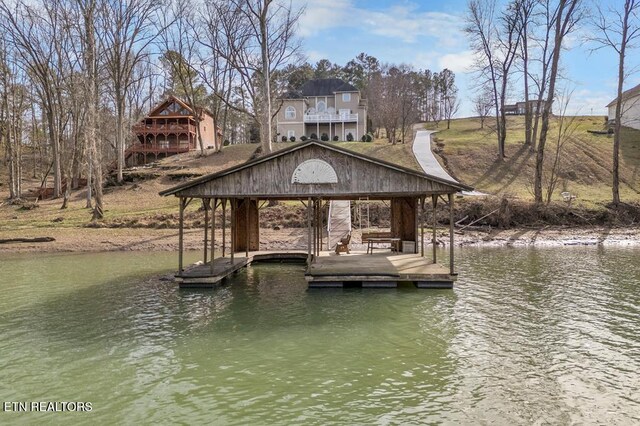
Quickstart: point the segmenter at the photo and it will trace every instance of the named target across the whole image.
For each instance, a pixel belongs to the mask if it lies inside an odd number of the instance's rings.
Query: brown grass
[[[438,133],[442,150],[443,162],[456,177],[481,191],[501,196],[515,197],[524,200],[532,200],[535,157],[524,144],[524,117],[509,117],[505,161],[497,160],[497,145],[495,133],[488,129],[481,129],[477,119],[463,119],[451,121],[451,130],[443,130]],[[575,121],[576,129],[572,137],[563,148],[559,170],[561,177],[553,197],[555,201],[561,200],[560,192],[567,191],[577,196],[577,202],[591,206],[607,202],[611,199],[612,163],[612,136],[588,134],[587,129],[602,130],[602,117],[577,117]],[[621,148],[621,197],[630,202],[640,200],[640,131],[625,128]],[[555,121],[550,131],[546,149],[547,171],[549,170],[556,143],[557,130]]]

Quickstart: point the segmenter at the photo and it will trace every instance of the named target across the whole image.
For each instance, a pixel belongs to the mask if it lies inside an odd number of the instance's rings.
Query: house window
[[[295,119],[296,117],[296,112],[294,107],[290,106],[288,106],[285,111],[285,118],[288,119]]]
[[[326,103],[323,101],[318,101],[316,105],[316,109],[318,113],[322,113],[326,112]]]
[[[295,137],[295,131],[293,130],[288,130],[287,132],[287,136],[288,138]]]
[[[351,93],[343,93],[342,96],[342,101],[345,102],[350,102],[351,100]]]

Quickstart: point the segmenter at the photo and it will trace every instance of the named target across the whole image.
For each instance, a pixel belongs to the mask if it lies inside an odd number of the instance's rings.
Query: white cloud
[[[571,95],[567,109],[567,114],[572,115],[607,115],[607,110],[606,105],[616,96],[604,91],[596,91],[588,89],[575,90]],[[559,113],[562,106],[563,100],[561,96],[559,96],[554,103],[554,112]]]
[[[423,12],[418,10],[418,5],[411,3],[406,3],[402,5],[394,5],[385,9],[371,10],[355,6],[352,0],[335,0],[327,1],[317,0],[307,4],[305,12],[301,17],[299,32],[303,37],[314,36],[332,28],[348,27],[352,28],[358,28],[375,35],[400,40],[406,43],[417,43],[420,37],[431,37],[436,39],[441,46],[448,47],[458,46],[462,42],[467,43],[462,33],[462,20],[460,16],[438,12]]]
[[[445,54],[439,57],[438,62],[440,68],[447,68],[455,73],[462,73],[469,72],[474,62],[474,55],[473,51],[469,50],[458,52]]]
[[[327,54],[316,50],[310,50],[305,52],[308,60],[312,63],[318,62],[319,60],[324,59],[330,57]]]

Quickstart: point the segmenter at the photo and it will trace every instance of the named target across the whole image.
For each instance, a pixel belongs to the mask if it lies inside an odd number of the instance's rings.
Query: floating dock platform
[[[457,278],[457,274],[451,274],[448,268],[431,262],[418,254],[395,253],[389,252],[370,254],[355,252],[345,255],[337,255],[332,252],[321,252],[319,256],[314,257],[305,272],[305,278],[310,288],[333,288],[352,287],[375,288],[395,288],[399,283],[409,282],[420,288],[451,289]],[[226,277],[255,262],[301,262],[306,263],[308,254],[304,251],[260,251],[250,252],[248,256],[234,256],[233,263],[230,257],[215,258],[212,271],[210,263],[197,265],[188,268],[175,276],[181,288],[212,288],[221,284]]]

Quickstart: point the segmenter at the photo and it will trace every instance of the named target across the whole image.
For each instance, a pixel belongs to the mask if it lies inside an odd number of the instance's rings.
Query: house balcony
[[[305,123],[323,123],[346,122],[358,122],[358,114],[351,114],[343,113],[335,114],[323,113],[321,114],[305,114],[303,118]]]
[[[158,124],[150,124],[138,123],[133,126],[133,131],[138,134],[149,133],[153,134],[184,133],[196,133],[196,126],[191,124],[180,124],[176,123]]]

